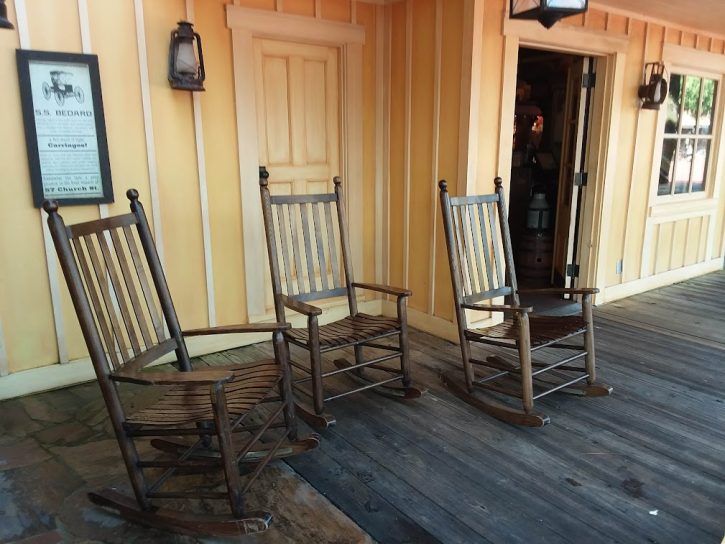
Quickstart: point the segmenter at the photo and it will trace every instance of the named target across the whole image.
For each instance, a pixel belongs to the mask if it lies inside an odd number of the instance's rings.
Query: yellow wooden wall
[[[365,269],[356,272],[360,279],[374,280],[376,254],[374,237],[376,145],[376,13],[383,7],[355,0],[150,0],[8,0],[9,18],[16,23],[16,31],[0,31],[0,95],[4,98],[0,129],[0,198],[6,204],[0,230],[0,375],[88,357],[60,270],[47,270],[41,212],[32,206],[15,59],[15,48],[95,53],[99,58],[110,158],[116,202],[107,207],[110,214],[127,212],[126,188],[136,187],[159,234],[169,285],[184,328],[206,327],[209,322],[195,117],[192,93],[171,90],[167,80],[168,38],[177,21],[193,16],[196,30],[202,35],[206,68],[206,92],[199,94],[208,201],[216,325],[247,321],[241,205],[243,197],[258,202],[259,193],[240,195],[235,99],[231,33],[226,27],[226,3],[365,26],[364,62],[364,179],[349,182],[363,184]],[[95,206],[64,206],[60,212],[69,223],[98,218],[103,210]],[[55,275],[61,300],[55,317],[51,297],[51,279]],[[152,216],[152,178],[157,182],[160,219]],[[58,264],[51,252],[51,268]]]
[[[499,174],[507,181],[510,172],[499,171],[501,158],[510,148],[510,126],[504,126],[506,97],[502,96],[504,74],[513,67],[505,65],[505,40],[503,20],[508,0],[405,0],[388,7],[392,28],[391,62],[390,167],[390,281],[395,284],[408,286],[415,292],[409,303],[416,323],[435,332],[446,332],[445,321],[452,320],[448,265],[441,233],[440,212],[433,181],[446,178],[455,193],[493,192],[493,178]],[[611,36],[628,40],[621,115],[617,139],[618,157],[614,179],[614,199],[608,232],[602,234],[606,257],[603,300],[652,288],[664,272],[705,262],[709,216],[650,220],[650,189],[652,185],[653,151],[658,138],[657,113],[640,110],[636,92],[641,80],[643,62],[661,60],[664,42],[691,48],[693,60],[704,51],[725,57],[725,43],[722,37],[706,35],[623,12],[608,12],[593,7],[586,15],[565,19],[556,26],[584,28],[594,37]],[[467,150],[465,141],[459,141],[467,110],[461,107],[461,93],[467,85],[465,50],[479,47],[478,65],[472,68],[481,72],[479,93],[471,98],[474,105],[472,148]],[[725,181],[722,176],[710,182],[719,186],[718,209],[712,231],[710,263],[722,256],[725,209]],[[475,173],[475,179],[462,179],[466,160],[473,163],[469,170]],[[431,77],[437,55],[441,56],[442,70],[438,77]],[[725,106],[725,85],[719,89],[719,103]],[[623,259],[624,274],[614,273],[619,259]],[[436,47],[436,32],[443,33]],[[647,261],[642,274],[642,255]]]

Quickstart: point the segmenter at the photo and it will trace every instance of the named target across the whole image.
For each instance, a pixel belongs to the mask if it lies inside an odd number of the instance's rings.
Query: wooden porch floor
[[[438,372],[458,363],[458,346],[417,331],[411,335],[416,380],[430,390],[424,398],[405,405],[368,393],[338,400],[330,407],[339,424],[325,433],[321,449],[291,461],[291,466],[378,541],[421,543],[604,542],[719,543],[725,530],[725,274],[720,272],[604,306],[596,310],[596,344],[601,380],[615,387],[613,397],[584,400],[563,395],[545,397],[540,405],[553,423],[542,429],[517,429],[477,412],[448,393],[438,381]]]
[[[720,272],[597,308],[596,341],[600,379],[614,387],[613,397],[584,400],[557,394],[544,398],[538,406],[551,417],[551,425],[537,430],[512,427],[479,413],[447,392],[438,381],[438,371],[458,367],[459,346],[414,330],[410,340],[416,381],[430,390],[424,398],[404,404],[366,392],[334,401],[330,409],[338,418],[337,426],[324,433],[321,448],[296,459],[269,467],[249,498],[249,505],[269,507],[276,517],[272,529],[248,542],[311,544],[361,544],[373,539],[382,543],[633,543],[718,544],[725,533],[725,274]],[[0,406],[0,543],[32,537],[28,542],[208,542],[141,528],[104,513],[87,503],[86,491],[112,485],[128,485],[96,383],[1,402]],[[268,342],[235,350],[237,355],[254,359],[272,352]],[[199,361],[211,365],[228,362],[227,354],[214,354]],[[129,390],[131,403],[144,402],[143,394]],[[330,382],[332,390],[348,385],[340,378]]]

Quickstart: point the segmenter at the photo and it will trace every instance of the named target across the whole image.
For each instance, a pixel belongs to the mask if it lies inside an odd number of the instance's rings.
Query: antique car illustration
[[[81,87],[72,85],[68,81],[73,74],[63,71],[50,71],[51,84],[45,81],[42,83],[42,89],[43,95],[46,100],[50,100],[52,94],[55,96],[56,103],[60,106],[64,104],[67,96],[73,96],[80,105],[84,100],[84,93]]]

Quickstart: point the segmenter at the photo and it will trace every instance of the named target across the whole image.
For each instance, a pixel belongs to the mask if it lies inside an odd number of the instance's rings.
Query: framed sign
[[[25,50],[17,50],[16,55],[34,206],[40,207],[44,199],[54,199],[65,205],[114,202],[97,56],[91,55]]]

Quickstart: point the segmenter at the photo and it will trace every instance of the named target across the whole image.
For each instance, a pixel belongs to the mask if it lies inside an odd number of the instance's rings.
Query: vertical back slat
[[[504,284],[503,273],[501,267],[501,255],[496,227],[496,222],[494,216],[494,204],[491,202],[488,203],[489,222],[491,231],[491,238],[495,260],[495,267],[497,275],[498,284],[497,287],[501,288]]]
[[[296,278],[297,282],[297,293],[302,293],[305,291],[304,287],[303,274],[300,254],[302,250],[299,239],[299,234],[298,234],[296,217],[292,211],[296,205],[290,203],[287,208],[294,257]]]
[[[469,232],[468,207],[462,204],[459,209],[461,228],[464,244],[466,263],[470,285],[471,293],[479,291],[476,285],[476,272],[474,264],[474,254],[473,247],[474,243],[472,239],[473,233]]]
[[[320,203],[312,203],[312,213],[318,257],[318,261],[321,281],[322,290],[329,290],[329,284],[327,276],[327,267],[326,262],[323,236],[320,221],[320,211],[319,213]]]
[[[120,237],[117,229],[111,229],[110,232],[112,242],[126,287],[135,317],[145,345],[146,349],[151,347],[153,343],[136,288],[128,263]]]
[[[486,223],[485,210],[482,203],[478,203],[479,222],[479,226],[481,230],[482,246],[486,270],[487,286],[487,290],[492,290],[496,288],[496,285],[492,274],[491,261],[491,249],[488,240]]]
[[[452,211],[455,235],[458,252],[459,267],[461,274],[461,280],[464,294],[469,296],[472,292],[472,287],[467,272],[467,261],[464,248],[465,240],[461,241],[461,237],[465,235],[464,230],[463,232],[458,206],[452,206]]]
[[[324,202],[325,209],[326,225],[328,236],[328,241],[330,257],[330,261],[333,275],[333,288],[339,288],[343,287],[342,280],[340,274],[335,235],[332,217],[331,202]]]
[[[117,300],[123,323],[128,335],[134,355],[138,356],[141,352],[140,344],[127,303],[122,284],[118,276],[118,272],[115,264],[104,232],[99,232],[96,235],[106,267],[110,277],[111,283]],[[122,353],[123,358],[126,359],[127,353]]]
[[[112,329],[121,353],[121,358],[125,362],[128,356],[128,347],[122,330],[119,324],[108,284],[108,275],[104,265],[99,257],[92,240],[91,236],[82,236],[93,268],[95,272],[97,282],[100,289],[107,313],[110,319]]]
[[[483,291],[486,289],[484,281],[484,274],[481,256],[481,251],[486,249],[481,247],[481,237],[477,232],[477,224],[475,216],[476,214],[475,205],[468,205],[467,208],[470,226],[472,243],[474,251],[477,273],[478,284],[479,286],[478,290]]]
[[[311,245],[311,235],[309,223],[308,212],[306,203],[301,203],[299,205],[303,238],[307,268],[310,291],[314,292],[318,291],[317,287],[317,283],[315,279],[313,251]]]
[[[292,273],[289,256],[289,247],[287,233],[285,226],[284,210],[282,205],[275,205],[274,208],[276,208],[278,223],[278,227],[284,272],[288,295],[292,295],[294,291],[292,279]]]
[[[81,240],[75,237],[72,241],[75,249],[76,257],[81,269],[89,296],[94,309],[97,321],[104,341],[106,346],[106,352],[114,370],[119,370],[120,364],[113,336],[110,331],[96,287],[96,284],[90,271]]]
[[[131,227],[123,227],[124,233],[129,250],[144,298],[148,312],[152,322],[157,338],[157,342],[162,342],[165,338],[163,324],[157,309],[143,263],[141,259]]]

